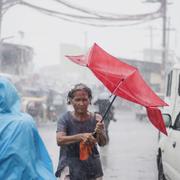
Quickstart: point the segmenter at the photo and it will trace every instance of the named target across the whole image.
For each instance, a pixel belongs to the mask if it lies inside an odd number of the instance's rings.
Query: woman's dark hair
[[[82,83],[78,83],[80,84],[76,84],[68,93],[67,98],[67,103],[70,104],[70,100],[73,99],[74,95],[75,92],[79,90],[85,90],[83,91],[87,92],[90,102],[91,104],[92,97],[92,93],[91,89],[84,84]]]

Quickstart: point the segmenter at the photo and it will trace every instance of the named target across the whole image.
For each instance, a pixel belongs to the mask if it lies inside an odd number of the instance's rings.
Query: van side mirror
[[[168,114],[162,114],[165,125],[167,128],[172,128],[172,123],[171,116]]]

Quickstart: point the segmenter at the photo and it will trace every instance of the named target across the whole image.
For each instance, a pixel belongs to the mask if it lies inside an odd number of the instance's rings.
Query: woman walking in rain
[[[62,147],[60,149],[60,154],[58,168],[56,174],[57,177],[60,177],[60,180],[102,180],[103,173],[99,153],[97,148],[97,144],[103,147],[106,143],[106,137],[105,132],[104,125],[101,121],[102,117],[99,115],[88,111],[88,107],[91,102],[92,96],[91,90],[86,85],[82,84],[77,84],[73,89],[69,91],[68,96],[68,103],[72,105],[74,110],[71,112],[69,111],[62,115],[59,120],[57,126],[57,144]],[[90,148],[91,146],[89,156],[85,157],[82,153],[87,153],[83,152],[81,148],[84,145]],[[96,132],[94,137],[92,132]]]

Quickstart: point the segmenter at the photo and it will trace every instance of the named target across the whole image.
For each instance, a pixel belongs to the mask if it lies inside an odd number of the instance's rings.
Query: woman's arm
[[[66,133],[62,132],[57,132],[56,135],[56,139],[58,146],[60,146],[73,143],[83,141],[85,142],[91,135],[91,133],[81,133],[74,135],[67,136]]]
[[[96,139],[99,145],[99,146],[103,146],[106,145],[107,141],[107,136],[106,138],[105,130],[100,130],[102,131],[96,131]]]
[[[102,116],[98,114],[96,114],[96,118],[97,122],[95,130],[96,134],[96,139],[99,145],[99,146],[103,146],[106,145],[107,141],[107,139],[105,131],[104,123],[102,121],[101,123],[102,117]]]

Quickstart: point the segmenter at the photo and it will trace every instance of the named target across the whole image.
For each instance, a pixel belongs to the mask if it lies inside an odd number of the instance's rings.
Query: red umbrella
[[[119,96],[123,98],[146,107],[148,117],[152,124],[163,133],[167,135],[166,128],[162,116],[161,112],[157,107],[167,106],[167,104],[155,94],[152,90],[146,83],[143,79],[136,67],[129,65],[123,62],[109,54],[101,48],[95,43],[87,54],[88,55],[70,56],[65,56],[72,61],[78,64],[83,66],[87,66],[104,85],[108,88],[110,92],[116,96]]]

